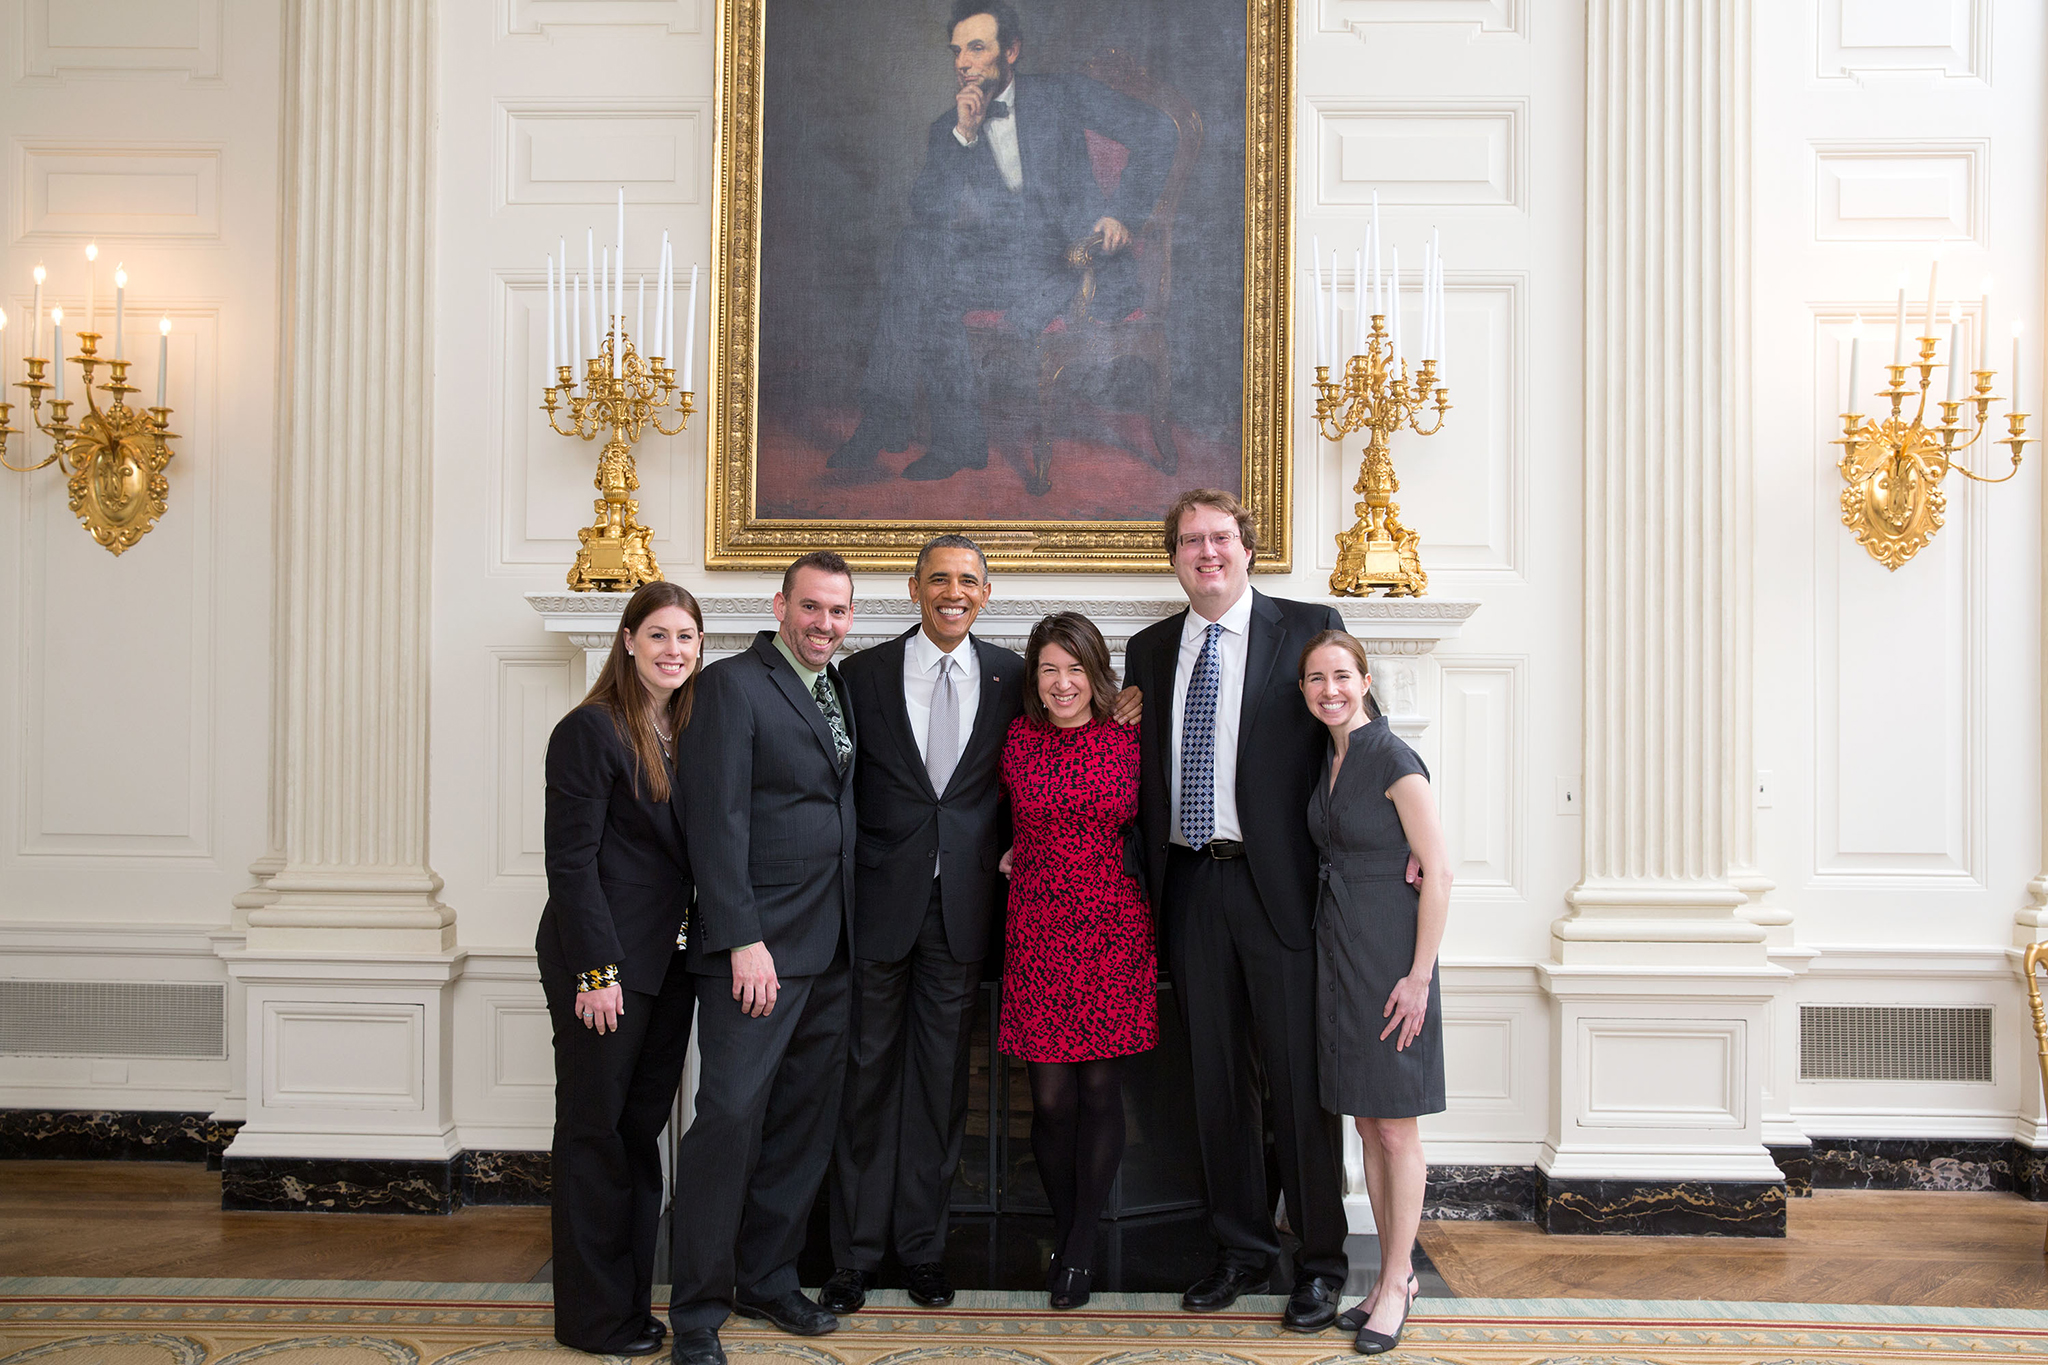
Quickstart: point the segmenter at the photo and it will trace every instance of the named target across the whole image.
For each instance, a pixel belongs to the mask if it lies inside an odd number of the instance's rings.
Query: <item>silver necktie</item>
[[[953,676],[953,659],[941,656],[939,677],[933,693],[926,745],[926,767],[935,793],[942,796],[959,757],[959,702]]]

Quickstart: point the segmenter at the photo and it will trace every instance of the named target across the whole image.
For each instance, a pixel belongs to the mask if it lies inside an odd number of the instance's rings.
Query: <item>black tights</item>
[[[1033,1105],[1031,1139],[1038,1170],[1054,1215],[1056,1248],[1063,1266],[1090,1270],[1100,1215],[1123,1157],[1126,1135],[1120,1057],[1067,1063],[1028,1063]]]

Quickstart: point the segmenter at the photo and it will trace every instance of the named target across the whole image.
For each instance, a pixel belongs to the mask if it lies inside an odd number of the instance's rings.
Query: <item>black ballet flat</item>
[[[1373,1355],[1389,1353],[1398,1348],[1415,1301],[1418,1286],[1412,1276],[1405,1301],[1403,1315],[1394,1332],[1390,1335],[1380,1333],[1363,1326],[1358,1329],[1354,1341],[1354,1350],[1361,1355]]]
[[[1369,1316],[1365,1300],[1361,1300],[1358,1304],[1340,1314],[1334,1324],[1339,1330],[1354,1333],[1365,1324]],[[1408,1278],[1409,1289],[1412,1297],[1419,1292],[1419,1278],[1412,1273]]]
[[[1050,1290],[1050,1306],[1056,1310],[1070,1310],[1083,1306],[1089,1301],[1092,1276],[1091,1270],[1063,1266],[1053,1278]]]

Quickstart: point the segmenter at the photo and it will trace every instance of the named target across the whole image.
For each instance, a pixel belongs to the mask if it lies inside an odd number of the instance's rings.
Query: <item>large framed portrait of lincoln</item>
[[[708,563],[715,568],[779,568],[798,552],[830,545],[863,569],[908,568],[920,543],[942,530],[967,531],[1005,568],[1055,571],[1162,570],[1159,515],[1181,489],[1206,485],[1236,492],[1258,515],[1263,569],[1289,565],[1288,245],[1291,0],[719,0],[718,166],[711,363],[705,418],[709,444]]]

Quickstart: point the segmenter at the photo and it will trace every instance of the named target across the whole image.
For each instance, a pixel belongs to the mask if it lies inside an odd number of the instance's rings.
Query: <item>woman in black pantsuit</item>
[[[562,1344],[593,1353],[644,1355],[660,1350],[665,1330],[649,1309],[662,1185],[658,1140],[677,1094],[691,1027],[695,991],[682,952],[694,887],[675,798],[675,740],[689,715],[702,637],[701,613],[691,593],[668,582],[645,584],[630,598],[604,670],[584,700],[555,727],[546,755],[545,863],[550,891],[535,944],[553,1028],[556,1066],[556,1114],[551,1166],[555,1336]]]
[[[1330,729],[1332,749],[1306,818],[1320,856],[1322,885],[1317,913],[1317,1044],[1321,1104],[1330,1112],[1353,1115],[1363,1145],[1367,1188],[1380,1243],[1382,1267],[1371,1297],[1355,1311],[1357,1351],[1376,1355],[1397,1347],[1417,1286],[1410,1264],[1428,1177],[1417,1118],[1446,1108],[1437,957],[1447,918],[1451,873],[1426,766],[1367,704],[1368,661],[1356,638],[1332,629],[1312,638],[1300,657],[1301,688],[1310,711]],[[1422,874],[1417,886],[1406,875],[1411,853]]]

